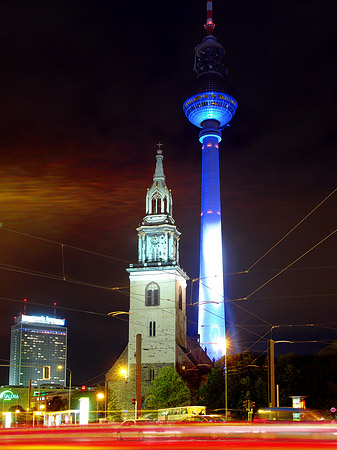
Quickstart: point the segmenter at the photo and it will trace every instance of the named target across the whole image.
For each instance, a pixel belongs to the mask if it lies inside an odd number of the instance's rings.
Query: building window
[[[145,292],[145,305],[148,306],[159,306],[160,302],[159,297],[159,287],[157,283],[152,282],[146,287]]]
[[[149,336],[151,337],[155,337],[156,335],[156,322],[154,321],[150,321],[149,324]]]
[[[182,310],[182,289],[180,285],[179,288],[179,292],[178,305],[180,310]]]

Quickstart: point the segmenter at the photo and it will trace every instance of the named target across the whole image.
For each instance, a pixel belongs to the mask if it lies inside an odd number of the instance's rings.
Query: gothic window
[[[179,294],[178,301],[179,309],[183,310],[182,309],[182,289],[180,285],[179,287]]]
[[[147,381],[150,381],[154,379],[155,377],[155,368],[147,368]]]
[[[167,213],[168,213],[167,208],[167,198],[165,197],[163,202],[164,204],[164,211],[162,212]]]
[[[159,214],[162,212],[161,209],[161,195],[157,192],[155,192],[152,197],[152,214]]]
[[[145,305],[148,306],[159,306],[160,302],[159,292],[159,287],[157,283],[153,282],[152,282],[147,285],[145,292]]]
[[[151,337],[155,337],[156,335],[156,322],[154,321],[150,321],[149,324],[149,336]]]

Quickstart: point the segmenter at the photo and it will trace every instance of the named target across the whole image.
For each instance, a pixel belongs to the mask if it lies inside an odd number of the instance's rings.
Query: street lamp
[[[98,407],[99,409],[99,400],[101,400],[105,397],[103,393],[97,393],[96,397],[97,399],[97,422],[99,422],[99,418],[98,414],[99,410]]]
[[[123,311],[113,311],[107,314],[108,315],[112,317],[115,317],[121,315],[129,315],[133,314],[131,312]]]
[[[268,342],[268,371],[269,391],[268,396],[270,401],[269,406],[274,407],[275,407],[275,364],[274,349],[274,345],[280,343],[294,343],[294,341],[285,340],[281,340],[275,341],[271,338]],[[279,403],[279,393],[277,396],[277,403]]]
[[[225,341],[225,416],[227,421],[228,409],[228,379],[227,360],[227,344]]]
[[[228,410],[228,380],[227,359],[227,352],[228,342],[226,338],[226,337],[218,339],[219,340],[215,342],[205,343],[205,345],[207,344],[211,344],[218,347],[222,353],[225,357],[225,364],[224,368],[225,374],[225,415],[227,420]]]
[[[72,377],[72,371],[68,368],[66,366],[66,370],[70,371],[69,372],[69,386],[68,403],[68,409],[70,412],[71,406],[71,395]],[[62,369],[65,368],[61,365],[57,366],[58,369]]]

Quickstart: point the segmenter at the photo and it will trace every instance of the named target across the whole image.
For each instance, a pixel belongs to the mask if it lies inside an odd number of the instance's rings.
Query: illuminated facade
[[[196,47],[195,52],[194,70],[197,74],[197,79],[191,85],[188,96],[183,105],[184,113],[190,122],[201,129],[199,139],[202,145],[202,173],[201,206],[200,259],[199,284],[199,306],[198,331],[202,348],[207,349],[207,353],[210,358],[217,360],[225,353],[226,332],[225,323],[224,291],[223,276],[223,259],[221,217],[219,155],[219,144],[222,130],[234,116],[237,107],[237,103],[231,92],[226,80],[226,70],[224,64],[224,48],[216,39],[213,34],[214,24],[212,18],[212,0],[207,0],[207,21],[205,25],[206,35],[202,43]]]
[[[130,315],[131,319],[129,325],[129,366],[135,365],[135,354],[136,335],[141,333],[143,345],[147,350],[143,351],[142,362],[152,367],[150,363],[175,365],[177,357],[177,344],[186,348],[186,281],[188,277],[179,265],[179,245],[180,233],[177,229],[172,214],[172,198],[170,190],[166,186],[165,176],[163,168],[163,157],[162,150],[158,149],[156,157],[156,166],[152,186],[148,189],[146,197],[146,215],[143,219],[141,226],[137,228],[138,236],[138,264],[131,264],[128,270],[130,278]]]
[[[186,285],[188,277],[180,266],[179,259],[179,245],[180,235],[172,215],[172,197],[165,180],[162,149],[157,149],[156,164],[152,185],[147,191],[145,216],[141,224],[137,229],[138,237],[138,261],[127,268],[129,274],[130,284],[129,334],[128,344],[106,376],[106,382],[120,409],[125,411],[125,417],[134,417],[134,406],[130,400],[136,396],[136,348],[137,336],[141,335],[141,388],[145,409],[149,385],[163,367],[171,366],[197,391],[202,378],[212,368],[212,363],[196,341],[186,336]]]
[[[32,316],[23,314],[15,319],[15,323],[11,328],[10,370],[9,375],[9,386],[29,386],[29,380],[32,380],[32,386],[39,386],[45,384],[52,384],[65,386],[66,380],[67,331],[64,319],[60,319],[43,316]]]

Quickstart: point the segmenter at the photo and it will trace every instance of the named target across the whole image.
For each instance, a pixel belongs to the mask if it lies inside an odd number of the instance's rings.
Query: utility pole
[[[142,335],[137,333],[136,338],[136,405],[135,405],[137,409],[136,417],[138,418],[140,416],[141,412],[142,399],[141,388],[141,361],[142,339]]]
[[[275,407],[275,368],[274,351],[274,347],[275,341],[271,339],[269,340],[268,341],[268,365],[269,393],[269,402],[270,402],[269,406],[271,407]]]

